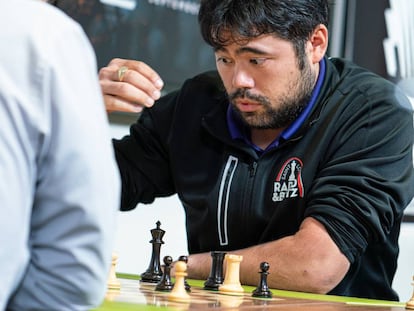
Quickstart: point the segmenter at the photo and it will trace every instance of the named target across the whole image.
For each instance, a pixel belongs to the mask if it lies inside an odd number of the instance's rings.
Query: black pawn
[[[212,251],[211,254],[212,259],[212,263],[209,278],[205,281],[204,285],[204,289],[209,290],[213,290],[218,291],[219,286],[223,284],[224,279],[223,274],[223,266],[224,258],[226,253],[224,252],[216,251]]]
[[[268,298],[272,298],[272,293],[269,289],[269,288],[267,284],[267,277],[269,273],[268,271],[270,267],[268,263],[263,261],[260,265],[260,281],[258,287],[252,292],[252,296],[255,297]]]
[[[171,280],[171,269],[173,260],[171,256],[165,256],[163,260],[164,262],[164,269],[162,277],[159,283],[158,282],[154,290],[161,291],[171,291],[173,287],[173,284]]]
[[[187,292],[191,292],[191,287],[188,283],[185,277],[184,282],[185,288]],[[178,260],[186,263],[187,265],[188,261],[188,257],[183,255],[184,256],[180,256]]]
[[[163,235],[164,237],[165,231],[159,228],[161,224],[158,220],[156,224],[157,227],[151,230],[152,238],[153,239],[149,242],[152,243],[152,255],[150,263],[148,268],[145,272],[141,274],[141,282],[157,283],[160,281],[163,273],[161,268],[160,259],[160,251],[161,245],[165,243],[162,240]]]

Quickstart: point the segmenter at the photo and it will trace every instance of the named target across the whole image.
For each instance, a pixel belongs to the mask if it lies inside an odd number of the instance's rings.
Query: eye
[[[250,58],[250,63],[256,65],[261,65],[268,59],[264,58],[252,58],[251,60]]]
[[[231,61],[229,58],[223,57],[217,57],[216,60],[217,64],[218,63],[228,64],[232,62]]]

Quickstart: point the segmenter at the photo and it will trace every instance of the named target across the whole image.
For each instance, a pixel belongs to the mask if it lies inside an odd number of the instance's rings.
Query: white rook
[[[231,254],[226,254],[225,257],[226,265],[226,269],[225,276],[223,284],[219,286],[219,292],[224,294],[237,295],[243,295],[244,291],[240,283],[240,264],[244,256]]]

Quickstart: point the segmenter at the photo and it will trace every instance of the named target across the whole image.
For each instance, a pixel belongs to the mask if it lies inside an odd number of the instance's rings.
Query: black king
[[[155,228],[151,230],[152,240],[149,242],[152,243],[152,255],[150,263],[148,268],[145,272],[141,274],[141,282],[157,283],[161,280],[163,272],[162,271],[160,261],[160,253],[161,245],[165,243],[161,240],[166,232],[160,228],[161,223],[158,220]]]

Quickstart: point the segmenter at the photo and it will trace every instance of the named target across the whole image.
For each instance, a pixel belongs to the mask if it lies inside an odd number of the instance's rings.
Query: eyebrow
[[[260,49],[258,49],[253,47],[243,46],[245,47],[240,47],[240,48],[236,50],[236,54],[239,55],[247,53],[252,53],[260,55],[267,55],[268,53]],[[226,52],[228,50],[224,47],[219,47],[221,48],[217,48],[213,51],[217,52],[220,51]]]

